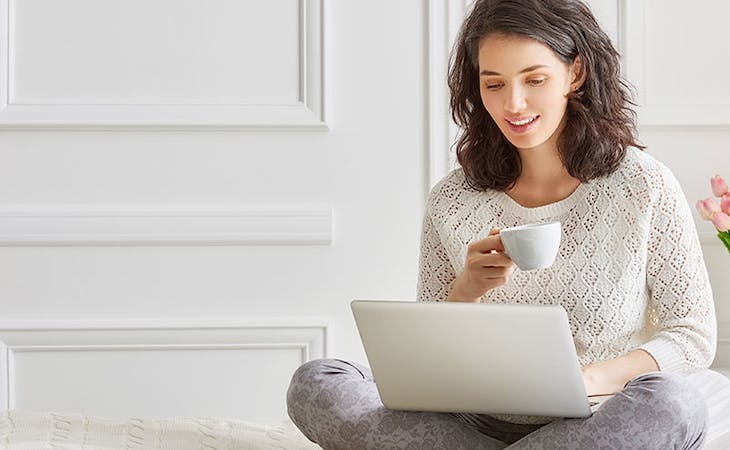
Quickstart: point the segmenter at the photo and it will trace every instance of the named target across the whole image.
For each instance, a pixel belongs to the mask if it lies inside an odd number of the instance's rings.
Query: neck
[[[544,147],[537,147],[530,149],[520,149],[519,152],[522,165],[522,170],[517,182],[519,184],[523,184],[540,186],[549,185],[561,184],[571,180],[572,178],[562,163],[556,147],[552,148]]]
[[[522,164],[522,170],[515,184],[507,193],[513,200],[526,207],[536,207],[556,202],[566,198],[575,191],[580,184],[580,180],[571,176],[562,163],[557,146],[557,139],[552,138],[547,142],[534,148],[518,149]]]
[[[576,180],[570,175],[560,159],[557,142],[560,135],[565,127],[567,119],[564,117],[558,128],[547,141],[536,147],[518,150],[522,164],[522,170],[516,184],[539,187],[571,184]]]

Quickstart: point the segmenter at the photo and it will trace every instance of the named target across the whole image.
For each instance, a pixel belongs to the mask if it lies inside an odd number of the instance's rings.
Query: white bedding
[[[114,420],[80,415],[43,412],[13,411],[0,413],[0,448],[6,450],[36,450],[47,448],[66,450],[107,450],[130,449],[161,450],[214,449],[243,450],[266,449],[309,450],[321,448],[309,441],[288,421],[277,424],[258,424],[249,422],[207,418],[181,418],[154,420],[136,419]],[[705,450],[730,449],[730,380],[722,374],[709,370],[690,375],[690,380],[707,400],[710,416],[710,420]]]
[[[730,449],[730,379],[723,375],[713,370],[704,370],[688,376],[692,383],[701,393],[707,402],[709,413],[708,435],[706,441],[705,450],[725,450]]]
[[[197,450],[201,449],[252,450],[266,449],[309,450],[321,448],[307,440],[290,421],[267,425],[248,422],[207,418],[179,418],[155,420],[148,420],[133,418],[122,420],[113,420],[74,414],[63,414],[47,412],[12,411],[0,413],[0,450],[37,450],[44,449],[77,450],[117,450],[122,449],[167,450]]]

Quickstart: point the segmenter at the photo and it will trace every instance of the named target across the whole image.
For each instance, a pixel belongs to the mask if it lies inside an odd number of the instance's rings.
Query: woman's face
[[[574,86],[575,75],[579,69],[577,62],[571,65],[566,64],[547,46],[535,40],[521,37],[508,37],[500,35],[488,35],[480,40],[478,50],[478,62],[480,78],[480,92],[483,105],[506,138],[518,149],[528,149],[549,145],[556,147],[557,138],[564,127],[566,118],[567,99],[566,95]]]

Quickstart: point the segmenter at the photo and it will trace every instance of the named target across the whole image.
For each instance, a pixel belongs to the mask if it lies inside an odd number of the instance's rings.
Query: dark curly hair
[[[463,168],[468,184],[478,190],[492,189],[504,191],[514,186],[522,170],[520,157],[514,146],[507,140],[482,104],[479,87],[478,44],[483,37],[493,34],[531,38],[546,45],[566,64],[572,64],[577,56],[581,57],[581,72],[578,77],[586,79],[577,90],[568,94],[567,123],[558,140],[558,148],[561,159],[569,174],[583,182],[607,175],[617,169],[629,146],[645,149],[636,142],[635,112],[630,108],[635,104],[631,101],[629,85],[621,79],[619,55],[587,6],[579,0],[476,0],[463,24],[451,55],[448,78],[451,114],[454,120],[464,130],[455,144],[458,161]]]

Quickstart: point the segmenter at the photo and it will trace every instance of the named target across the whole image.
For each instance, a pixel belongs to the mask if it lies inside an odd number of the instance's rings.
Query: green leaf
[[[729,253],[730,251],[730,231],[727,231],[723,232],[718,232],[718,237],[723,243],[728,251]]]

